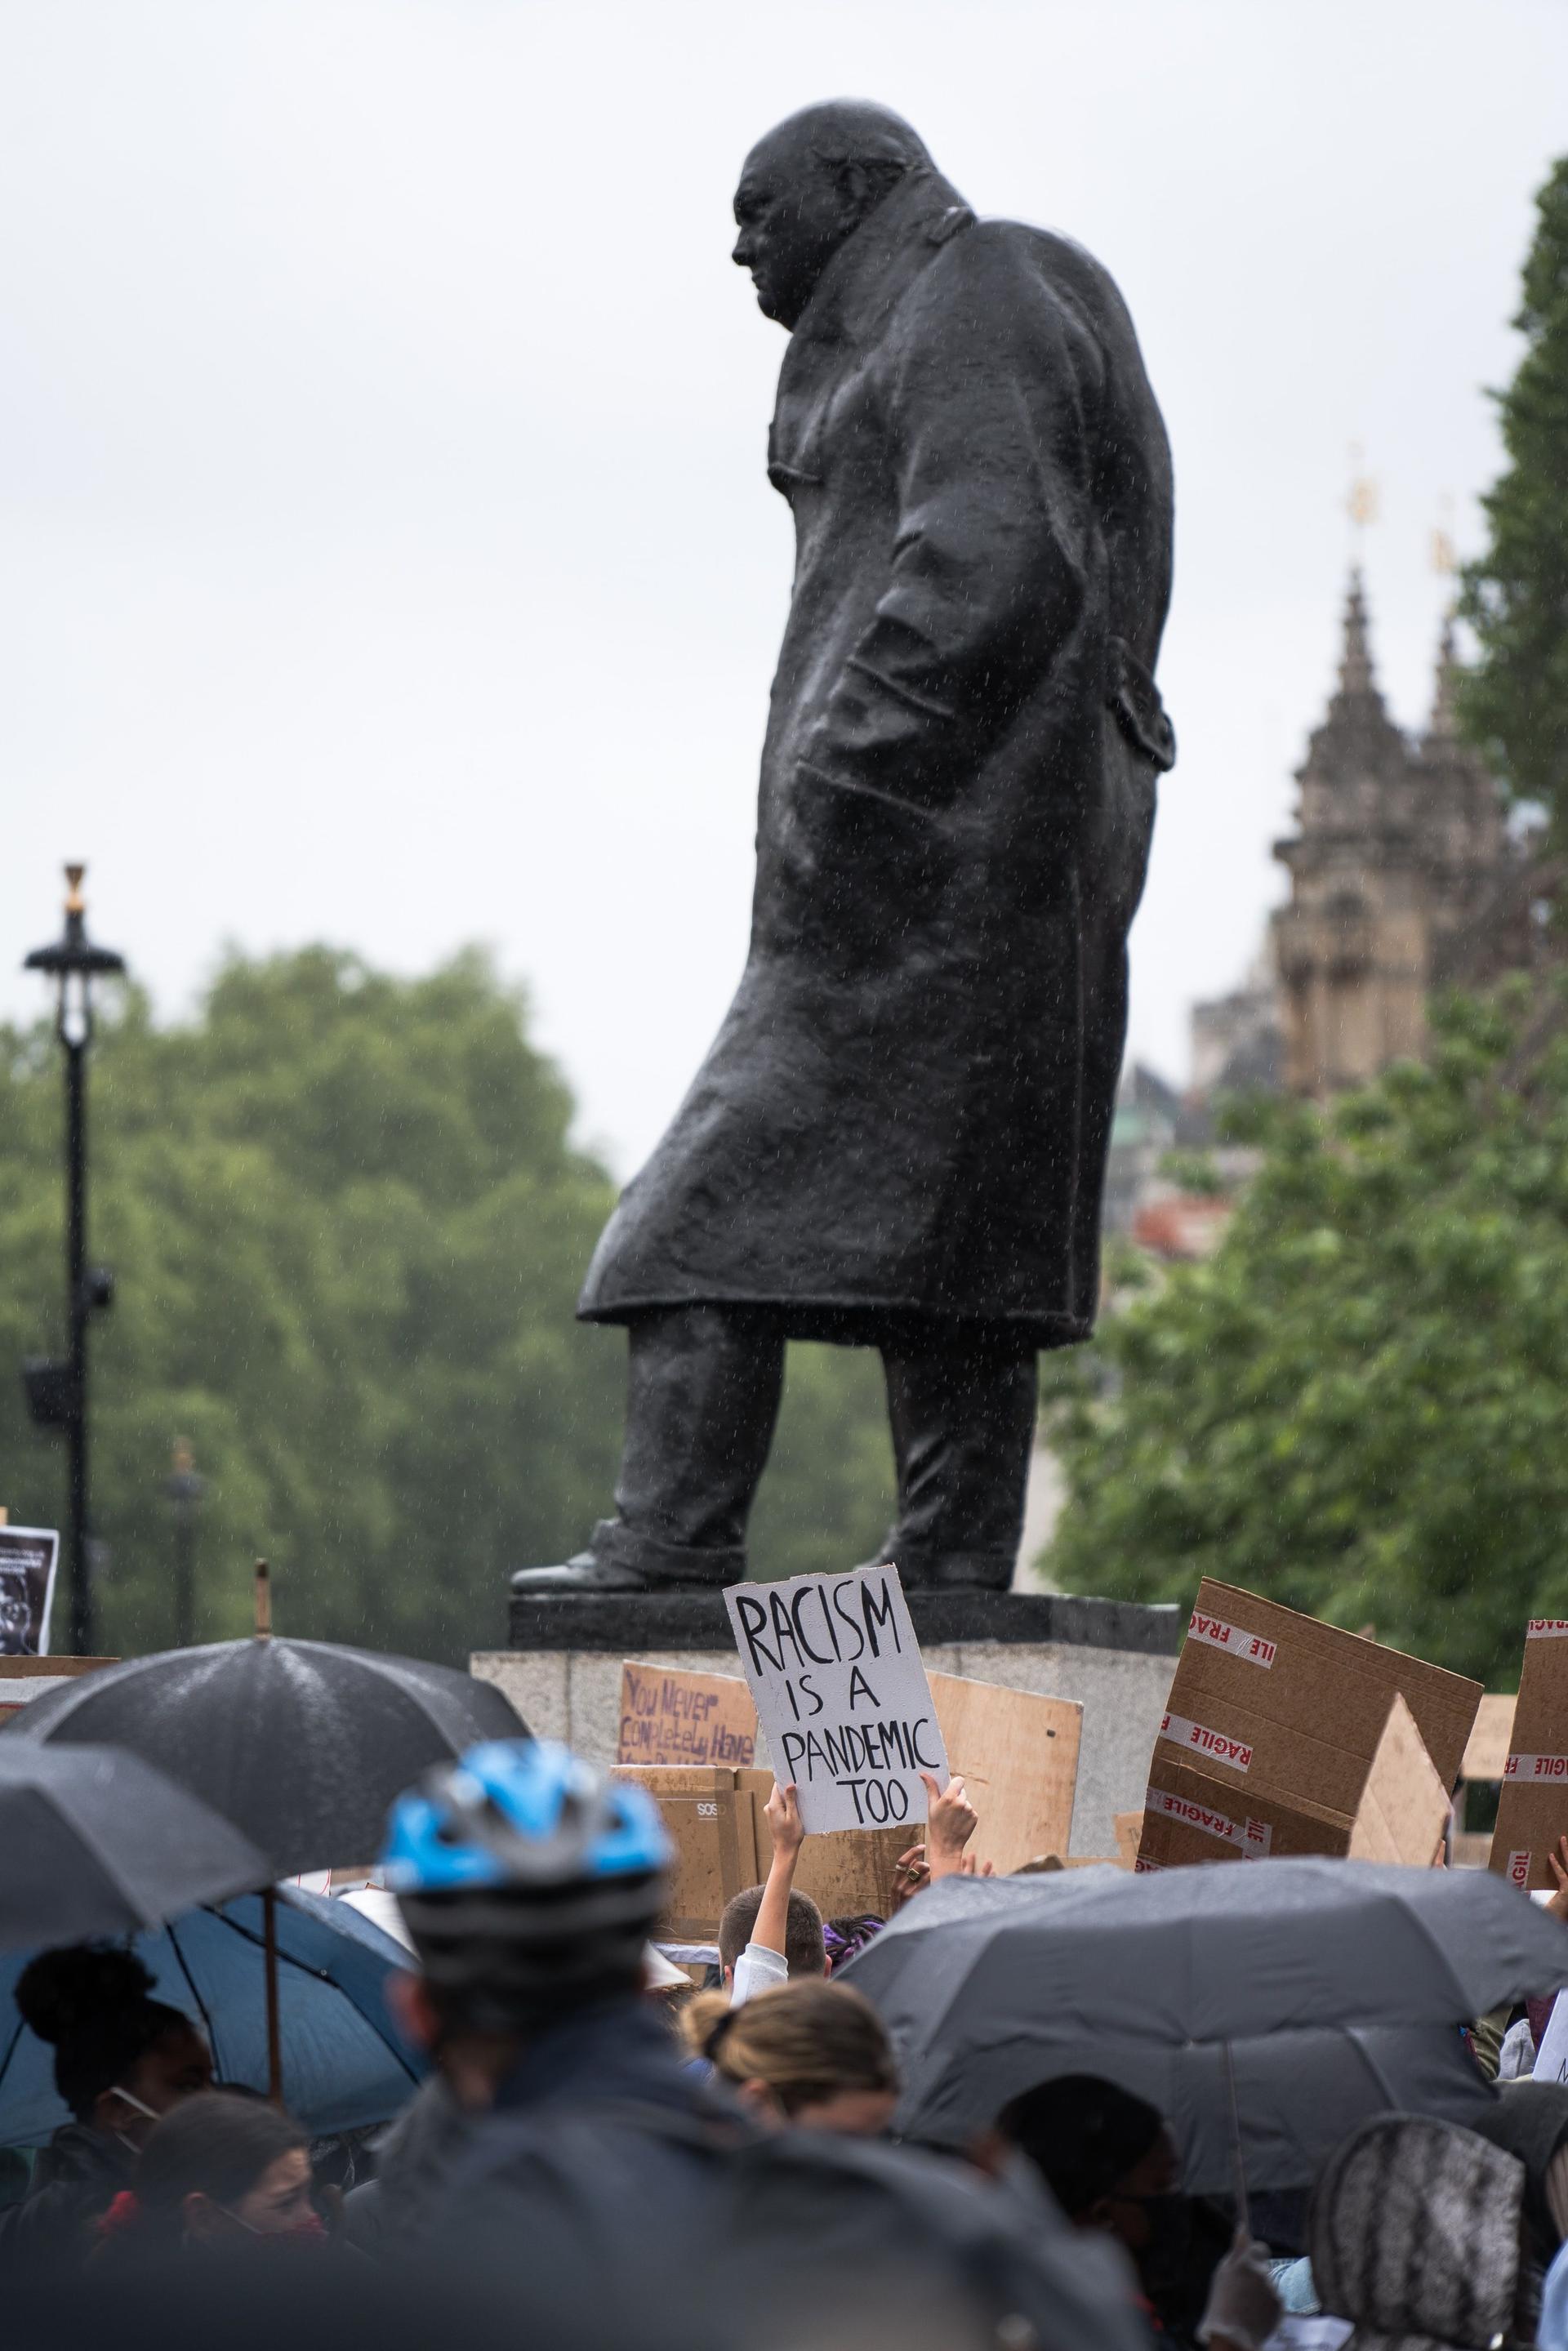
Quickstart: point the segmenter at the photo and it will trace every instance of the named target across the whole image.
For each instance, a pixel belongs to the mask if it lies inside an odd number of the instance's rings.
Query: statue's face
[[[731,258],[751,273],[761,310],[792,331],[832,255],[864,215],[863,191],[807,153],[769,153],[766,141],[748,157],[733,204],[739,232]]]

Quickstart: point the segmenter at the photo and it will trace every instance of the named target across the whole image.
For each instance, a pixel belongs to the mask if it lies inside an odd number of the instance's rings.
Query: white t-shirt
[[[747,1943],[736,1964],[731,1989],[731,2006],[739,2005],[760,1992],[785,1983],[789,1974],[786,1956],[757,1942]]]

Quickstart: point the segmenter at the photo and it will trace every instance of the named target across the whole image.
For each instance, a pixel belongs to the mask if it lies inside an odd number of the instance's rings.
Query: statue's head
[[[932,169],[929,154],[911,127],[888,110],[865,101],[840,100],[812,106],[787,119],[757,144],[746,159],[733,204],[739,232],[731,258],[750,271],[763,313],[792,331],[833,254],[894,187],[913,172]]]

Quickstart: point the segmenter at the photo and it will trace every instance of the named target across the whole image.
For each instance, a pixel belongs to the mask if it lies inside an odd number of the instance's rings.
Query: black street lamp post
[[[176,1647],[194,1645],[196,1516],[206,1481],[194,1472],[193,1449],[183,1438],[174,1444],[172,1473],[166,1489],[174,1510],[174,1641]]]
[[[87,1335],[91,1312],[109,1307],[114,1290],[110,1273],[87,1266],[86,1058],[92,1033],[90,986],[94,977],[123,974],[123,957],[88,941],[81,886],[85,865],[66,866],[68,887],[62,938],[26,956],[25,967],[41,971],[57,980],[57,1031],[66,1055],[67,1289],[69,1352],[63,1361],[34,1359],[25,1364],[23,1374],[32,1416],[41,1426],[62,1428],[68,1439],[69,1484],[66,1550],[70,1648],[77,1655],[93,1655],[94,1620],[89,1544],[88,1365]]]

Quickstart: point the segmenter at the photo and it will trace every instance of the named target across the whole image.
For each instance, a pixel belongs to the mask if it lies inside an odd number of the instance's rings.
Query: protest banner
[[[57,1531],[0,1525],[0,1656],[46,1656],[48,1653],[50,1615],[59,1544]]]
[[[1445,1794],[1456,1782],[1482,1695],[1478,1684],[1240,1590],[1203,1580],[1151,1761],[1140,1861],[1155,1865],[1292,1852],[1341,1854],[1398,1842],[1404,1858],[1415,1859],[1432,1808],[1427,1760]],[[1412,1746],[1395,1698],[1407,1709],[1426,1758]]]
[[[926,1802],[922,1770],[945,1788],[949,1774],[946,1747],[896,1569],[890,1564],[831,1574],[810,1574],[770,1584],[748,1583],[727,1588],[724,1594],[741,1661],[779,1780],[797,1784],[802,1823],[810,1834],[924,1823]]]
[[[1490,1856],[1490,1866],[1526,1891],[1556,1888],[1546,1857],[1568,1826],[1568,1619],[1535,1618],[1527,1624],[1520,1681]]]
[[[979,1818],[967,1851],[1003,1876],[1044,1852],[1067,1853],[1071,1834],[1082,1719],[1082,1704],[957,1676],[932,1672],[928,1679],[951,1774],[961,1780]]]
[[[738,1677],[657,1667],[628,1660],[622,1663],[617,1763],[622,1764],[749,1767],[755,1759],[758,1715],[746,1684]]]

